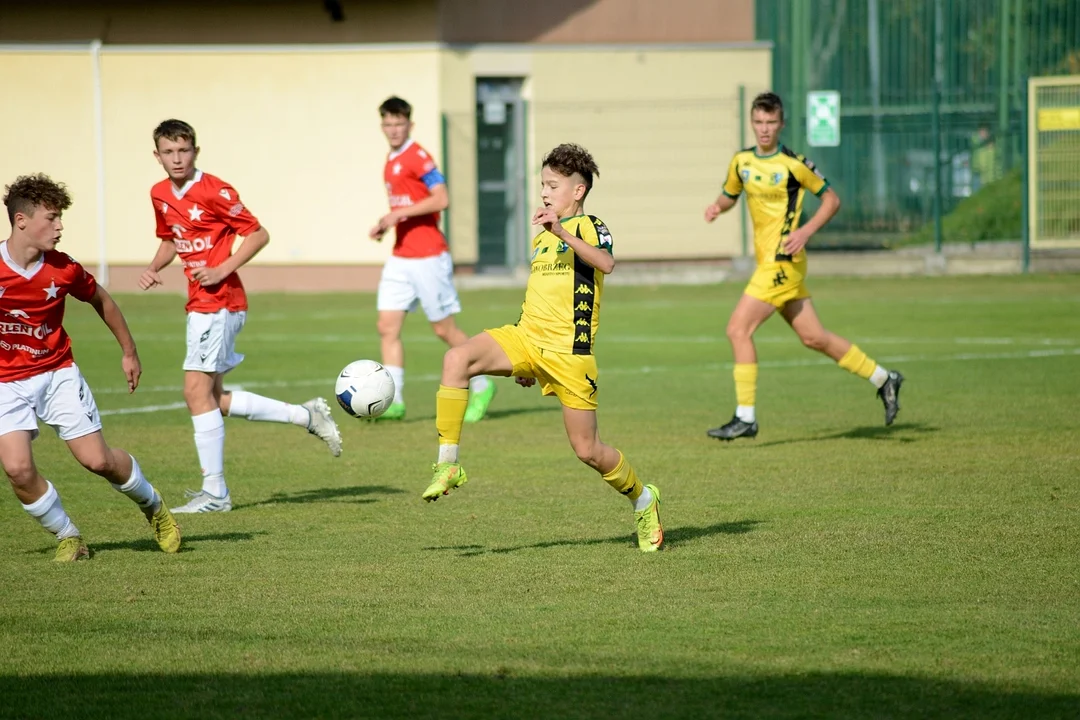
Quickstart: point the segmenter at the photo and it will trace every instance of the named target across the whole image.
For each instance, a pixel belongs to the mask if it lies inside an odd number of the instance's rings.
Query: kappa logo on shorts
[[[598,390],[597,381],[589,377],[587,373],[584,376],[587,382],[588,382],[592,389],[590,393],[590,397],[595,396]]]
[[[788,279],[788,277],[783,269],[780,269],[776,274],[773,279],[772,286],[774,288],[782,286]]]

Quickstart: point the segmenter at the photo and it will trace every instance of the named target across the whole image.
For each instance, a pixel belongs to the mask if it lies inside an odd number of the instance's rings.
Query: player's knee
[[[470,354],[469,349],[463,345],[451,348],[444,353],[443,366],[443,377],[460,378],[469,374],[470,362]]]
[[[400,326],[396,318],[384,317],[380,317],[377,321],[377,331],[382,339],[396,339],[400,334]]]
[[[110,475],[112,471],[112,463],[108,453],[98,453],[96,452],[78,459],[81,465],[87,470],[97,475],[101,476]]]
[[[751,336],[750,329],[743,323],[732,320],[728,324],[726,330],[726,335],[730,341],[735,342],[748,340]]]
[[[580,461],[593,468],[598,469],[601,462],[601,444],[594,438],[575,438],[570,441],[576,455]]]
[[[5,462],[4,466],[4,470],[12,486],[16,488],[29,488],[36,478],[37,474],[33,462],[28,458],[21,460],[17,460]]]
[[[456,327],[451,317],[451,319],[432,324],[435,335],[443,341],[447,343],[456,332]]]

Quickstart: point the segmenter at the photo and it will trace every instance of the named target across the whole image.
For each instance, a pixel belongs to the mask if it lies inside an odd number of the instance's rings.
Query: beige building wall
[[[20,175],[42,172],[67,185],[74,205],[63,215],[64,229],[60,248],[94,269],[98,260],[98,212],[97,169],[93,105],[92,60],[88,46],[74,49],[38,52],[0,49],[0,76],[3,80],[5,112],[0,112],[0,185],[7,185]],[[10,228],[5,211],[0,226],[5,239]]]

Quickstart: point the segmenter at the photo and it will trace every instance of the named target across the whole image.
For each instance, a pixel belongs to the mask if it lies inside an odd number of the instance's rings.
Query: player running
[[[138,462],[126,451],[106,445],[96,402],[73,357],[70,339],[62,325],[68,295],[91,305],[116,338],[122,350],[122,367],[131,393],[137,388],[142,371],[136,346],[122,313],[112,298],[78,262],[56,249],[63,229],[61,215],[72,203],[65,187],[42,174],[18,177],[7,189],[3,201],[13,230],[0,247],[0,462],[23,509],[60,541],[54,559],[63,563],[89,558],[90,551],[64,508],[55,486],[40,474],[33,458],[32,441],[38,436],[38,418],[51,426],[83,467],[111,482],[112,486],[137,504],[149,523],[160,549],[175,554],[181,546],[181,532],[161,497],[142,472]]]
[[[380,105],[381,127],[391,148],[383,172],[391,210],[369,231],[372,239],[381,241],[388,229],[395,228],[395,242],[392,254],[385,263],[378,288],[377,304],[382,363],[393,377],[395,385],[394,403],[378,418],[382,420],[400,420],[405,417],[404,388],[404,351],[401,334],[407,313],[422,307],[435,335],[453,348],[466,342],[468,337],[455,323],[454,315],[462,311],[453,279],[453,265],[446,240],[438,227],[439,213],[447,208],[449,203],[446,181],[428,153],[411,139],[411,105],[399,97],[390,97]],[[483,420],[497,387],[487,376],[479,375],[470,382],[471,395],[465,417],[466,423]]]
[[[737,406],[734,418],[723,426],[707,430],[707,436],[722,440],[757,436],[759,428],[754,411],[758,369],[753,333],[777,310],[806,346],[836,360],[840,367],[873,383],[885,407],[885,425],[891,425],[900,409],[898,397],[904,377],[877,364],[857,346],[824,328],[817,314],[804,281],[807,273],[806,245],[813,235],[837,213],[841,201],[811,161],[778,143],[784,121],[782,100],[774,93],[764,93],[753,99],[751,120],[757,144],[734,155],[721,196],[704,210],[707,223],[734,207],[740,194],[745,192],[753,225],[757,267],[729,320],[726,332],[733,349]],[[799,226],[805,189],[822,198],[820,208],[804,226]]]
[[[169,176],[152,187],[151,192],[159,248],[138,282],[143,291],[161,284],[159,272],[179,254],[188,280],[187,325],[187,353],[184,363],[184,397],[192,416],[195,443],[203,477],[201,491],[188,491],[189,502],[172,510],[176,513],[227,512],[233,506],[224,475],[224,416],[298,425],[325,442],[335,458],[341,454],[341,437],[324,398],[314,398],[298,406],[244,391],[224,391],[222,378],[245,358],[236,352],[235,342],[246,321],[247,298],[237,270],[251,260],[270,240],[267,231],[241,201],[236,189],[222,180],[195,167],[199,150],[194,129],[186,122],[170,118],[154,129],[155,156]],[[237,234],[245,238],[235,253],[231,250]]]
[[[590,153],[578,145],[562,144],[543,158],[541,196],[543,204],[533,215],[533,224],[544,228],[532,241],[531,271],[519,322],[486,331],[445,353],[442,377],[436,403],[439,452],[432,482],[422,497],[431,502],[468,481],[457,457],[467,400],[469,379],[483,373],[516,377],[519,384],[528,387],[540,382],[543,395],[555,395],[561,402],[566,433],[578,458],[598,472],[609,485],[628,498],[633,506],[639,547],[643,553],[659,550],[664,540],[659,514],[660,493],[655,485],[643,485],[621,451],[600,441],[596,415],[598,399],[598,368],[593,348],[599,324],[599,311],[605,276],[615,267],[611,236],[603,221],[584,212],[584,202],[599,171]]]

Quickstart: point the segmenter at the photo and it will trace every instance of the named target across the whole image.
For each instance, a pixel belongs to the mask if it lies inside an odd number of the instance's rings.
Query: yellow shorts
[[[512,375],[518,377],[535,378],[540,385],[543,395],[555,395],[563,406],[583,410],[595,410],[598,405],[598,369],[595,356],[553,352],[536,346],[516,324],[484,331],[495,340],[507,355],[513,367]]]
[[[789,302],[810,297],[810,294],[805,284],[807,265],[805,261],[797,263],[782,261],[759,265],[750,279],[744,291],[745,294],[781,309]]]

